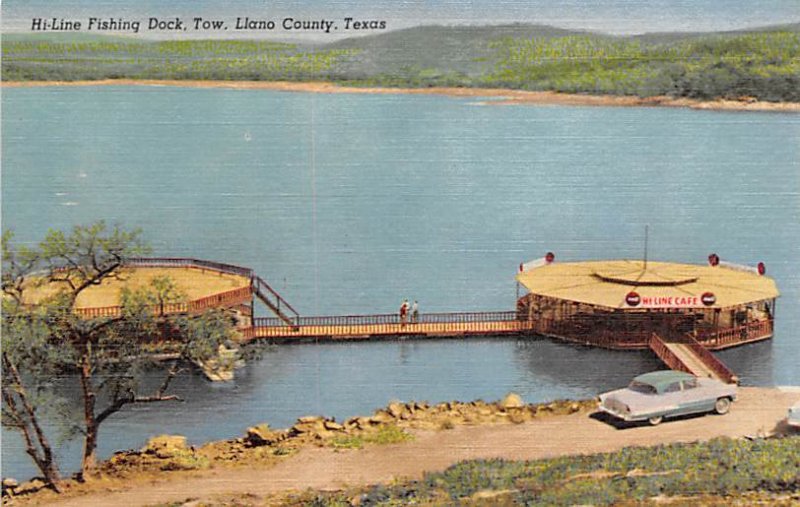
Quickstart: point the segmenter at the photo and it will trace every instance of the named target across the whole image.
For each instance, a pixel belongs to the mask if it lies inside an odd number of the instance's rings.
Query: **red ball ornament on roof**
[[[708,259],[709,265],[713,267],[718,265],[720,261],[720,257],[715,253],[713,253],[708,256]]]
[[[764,275],[766,272],[766,268],[764,263],[763,262],[759,262],[757,265],[757,268],[759,275]]]
[[[545,256],[545,261],[549,264],[553,262],[555,258],[555,254],[552,252],[547,252]]]

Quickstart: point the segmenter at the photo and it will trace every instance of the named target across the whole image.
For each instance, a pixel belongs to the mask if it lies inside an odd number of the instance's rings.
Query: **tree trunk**
[[[96,452],[98,432],[98,426],[94,423],[90,425],[87,424],[81,466],[81,474],[84,479],[93,472],[96,465]]]
[[[36,464],[43,476],[48,486],[56,492],[60,492],[57,484],[60,479],[60,475],[51,446],[40,425],[34,409],[27,396],[27,392],[22,383],[21,377],[16,367],[4,352],[3,357],[4,376],[2,393],[8,413],[22,433],[26,447],[26,451]]]
[[[92,383],[91,352],[91,343],[87,343],[83,351],[81,359],[80,377],[84,406],[84,415],[85,433],[83,454],[81,466],[81,474],[84,478],[92,472],[96,464],[96,452],[98,432],[98,424],[95,417],[95,409],[96,395]]]

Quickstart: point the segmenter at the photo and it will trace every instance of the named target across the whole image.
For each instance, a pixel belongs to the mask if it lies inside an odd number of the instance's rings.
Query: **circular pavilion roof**
[[[660,262],[648,262],[645,268],[643,260],[610,260],[546,264],[520,273],[515,278],[533,294],[614,309],[681,308],[724,308],[778,297],[779,293],[773,279],[753,272],[721,266],[698,265]]]

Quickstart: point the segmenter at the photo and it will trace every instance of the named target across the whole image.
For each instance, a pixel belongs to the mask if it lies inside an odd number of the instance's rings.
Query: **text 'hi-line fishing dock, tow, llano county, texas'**
[[[445,337],[541,335],[584,345],[615,349],[650,349],[670,368],[733,383],[739,379],[709,351],[772,338],[778,291],[774,280],[766,276],[763,263],[754,268],[723,262],[713,253],[704,265],[632,260],[617,260],[556,263],[552,252],[541,259],[521,264],[515,280],[527,293],[518,297],[515,311],[502,311],[422,314],[410,321],[398,314],[330,316],[303,316],[252,269],[218,262],[186,258],[136,258],[125,261],[126,277],[92,288],[79,298],[76,311],[86,319],[118,315],[122,308],[107,303],[119,301],[119,292],[123,286],[143,286],[155,277],[169,276],[185,295],[184,302],[161,304],[157,311],[164,313],[199,313],[211,308],[223,308],[236,315],[241,342],[263,339],[273,342],[371,339],[401,337]],[[261,301],[275,316],[264,318],[254,317],[255,301]],[[38,298],[49,292],[46,286],[39,291]]]

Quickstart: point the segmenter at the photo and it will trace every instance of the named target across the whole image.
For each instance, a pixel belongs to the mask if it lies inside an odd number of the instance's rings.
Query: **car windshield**
[[[636,381],[632,381],[628,387],[631,390],[644,394],[657,394],[656,388],[651,385]]]

